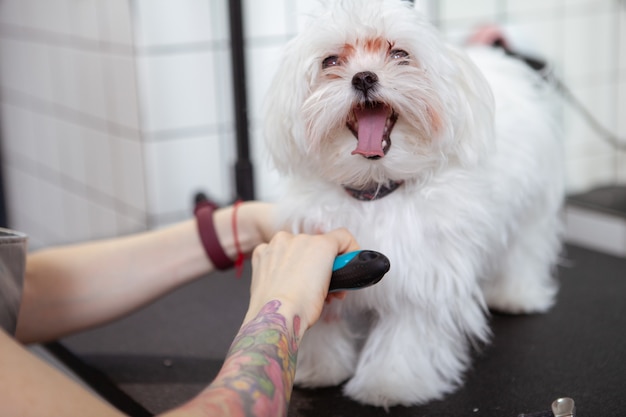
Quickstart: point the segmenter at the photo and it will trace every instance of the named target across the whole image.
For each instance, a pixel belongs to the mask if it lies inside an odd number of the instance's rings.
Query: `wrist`
[[[244,255],[249,255],[257,245],[269,241],[273,233],[271,210],[272,205],[260,202],[238,202],[233,205],[218,209],[209,203],[196,206],[195,214],[201,242],[209,259],[217,269],[228,269],[235,265],[239,265]]]
[[[200,241],[207,257],[215,268],[222,270],[229,269],[234,265],[232,258],[225,250],[224,245],[220,240],[219,236],[220,232],[224,230],[224,221],[221,217],[217,215],[217,207],[212,203],[208,201],[204,201],[197,204],[194,210],[194,214],[196,218],[197,229]]]
[[[251,246],[249,249],[249,253],[259,244],[269,242],[275,232],[272,209],[273,205],[269,203],[254,201],[240,203],[238,218],[241,224],[241,228],[245,231],[250,234],[250,239]]]
[[[224,252],[230,259],[235,260],[240,253],[247,255],[251,253],[258,244],[262,243],[262,239],[256,225],[251,221],[249,213],[250,209],[246,203],[240,203],[238,208],[234,205],[216,210],[214,216],[216,235]]]

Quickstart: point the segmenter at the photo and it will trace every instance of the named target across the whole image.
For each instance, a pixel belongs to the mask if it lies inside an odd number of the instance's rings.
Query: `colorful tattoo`
[[[266,304],[254,319],[242,326],[231,347],[221,370],[214,382],[196,398],[183,408],[200,408],[203,416],[286,416],[291,395],[296,364],[300,323],[299,315],[294,317],[291,332],[288,328],[286,318],[277,311],[282,304],[276,300]]]

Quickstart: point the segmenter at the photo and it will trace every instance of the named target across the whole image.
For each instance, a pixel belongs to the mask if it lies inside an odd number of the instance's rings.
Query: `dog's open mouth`
[[[391,144],[390,135],[398,116],[391,107],[383,103],[377,102],[369,102],[367,103],[358,105],[353,108],[348,117],[347,126],[357,138],[358,143],[356,148],[352,153],[353,155],[358,154],[370,159],[378,159],[384,157],[390,148]]]

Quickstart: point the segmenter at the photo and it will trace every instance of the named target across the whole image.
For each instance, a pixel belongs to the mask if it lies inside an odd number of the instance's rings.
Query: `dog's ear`
[[[450,59],[455,69],[454,74],[454,92],[457,96],[455,102],[456,109],[452,109],[450,122],[451,126],[449,147],[452,153],[456,154],[461,164],[467,166],[471,166],[481,162],[481,157],[487,154],[494,145],[495,140],[494,121],[494,98],[487,80],[479,69],[471,60],[464,51],[448,45],[446,48]]]
[[[305,55],[294,39],[288,43],[273,80],[264,104],[265,109],[264,130],[265,143],[276,167],[279,171],[285,173],[290,172],[292,167],[297,166],[304,162],[304,156],[306,149],[304,125],[301,111],[305,100],[309,93],[315,75],[316,63],[311,57]]]

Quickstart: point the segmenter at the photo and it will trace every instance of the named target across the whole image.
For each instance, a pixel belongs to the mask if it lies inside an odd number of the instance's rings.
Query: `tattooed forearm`
[[[288,320],[277,311],[282,304],[275,300],[266,304],[255,318],[242,326],[231,347],[221,371],[211,385],[184,408],[198,408],[193,411],[202,411],[199,415],[216,416],[286,416],[294,380],[300,325],[300,317],[294,316],[290,330]]]

